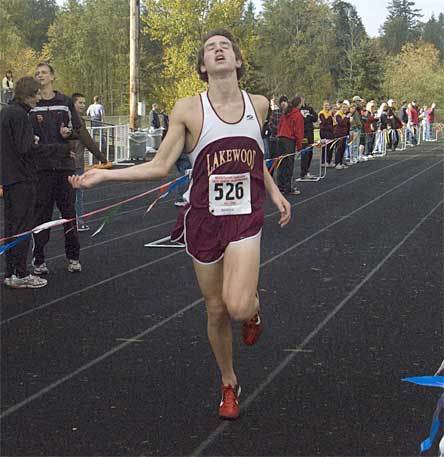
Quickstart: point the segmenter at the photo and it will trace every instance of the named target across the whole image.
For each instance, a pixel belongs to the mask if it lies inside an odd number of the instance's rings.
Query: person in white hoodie
[[[12,72],[13,71],[9,70],[5,73],[5,76],[2,81],[2,102],[6,104],[8,104],[13,99],[14,95],[14,84]]]

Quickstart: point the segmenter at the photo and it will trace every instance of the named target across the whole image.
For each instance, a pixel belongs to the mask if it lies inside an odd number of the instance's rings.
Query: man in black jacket
[[[399,111],[398,117],[402,123],[403,128],[404,127],[406,126],[408,122],[407,105],[407,101],[402,101],[400,110]]]
[[[159,129],[161,127],[159,115],[158,110],[158,106],[155,102],[153,105],[152,103],[152,109],[149,113],[149,126],[155,129]]]
[[[75,200],[76,196],[75,192],[68,181],[68,176],[75,173],[75,160],[71,157],[61,159],[56,155],[42,158],[37,161],[38,175],[37,198],[37,222],[40,224],[51,220],[55,203],[63,218],[71,220],[64,225],[65,245],[65,253],[68,260],[68,272],[81,272],[81,266],[79,261],[80,247],[76,224]],[[53,83],[55,78],[54,69],[47,63],[41,63],[37,65],[35,76],[42,86],[41,91],[42,98],[32,110],[30,116],[35,135],[39,137],[42,144],[58,143],[62,149],[74,134],[91,152],[96,153],[106,162],[106,157],[102,154],[82,123],[75,109],[71,98],[53,89]],[[44,249],[49,240],[50,230],[48,229],[34,235],[34,246],[33,257],[34,273],[40,275],[49,273],[45,261]]]
[[[36,165],[36,159],[45,160],[49,157],[55,157],[61,161],[68,159],[70,155],[69,145],[39,144],[33,133],[32,125],[29,119],[29,112],[38,102],[40,98],[40,84],[31,77],[23,77],[16,83],[15,98],[9,105],[0,112],[0,136],[1,176],[4,193],[5,237],[12,237],[5,242],[19,241],[13,236],[30,230],[36,225],[35,210],[37,174]],[[29,274],[27,267],[27,258],[30,237],[26,237],[6,252],[6,270],[4,284],[9,287],[16,288],[38,288],[43,287],[48,283],[45,279]]]
[[[301,113],[304,118],[304,136],[303,149],[307,148],[307,146],[314,143],[314,124],[318,119],[318,115],[312,107],[307,104],[302,97],[302,105],[300,109]],[[300,180],[313,178],[309,171],[313,155],[313,149],[311,146],[310,148],[301,153],[301,167]]]

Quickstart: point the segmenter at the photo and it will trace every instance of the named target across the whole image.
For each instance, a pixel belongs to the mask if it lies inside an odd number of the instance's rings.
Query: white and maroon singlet
[[[244,106],[244,111],[240,121],[233,123],[225,122],[218,116],[209,99],[207,91],[200,95],[203,111],[203,124],[198,143],[189,155],[190,160],[193,167],[192,171],[190,188],[185,197],[192,208],[201,209],[207,208],[210,213],[216,216],[221,215],[248,214],[262,207],[265,199],[263,160],[263,142],[260,125],[250,98],[246,92],[242,91]]]
[[[198,262],[208,264],[219,261],[224,255],[226,247],[231,243],[253,238],[260,235],[264,219],[263,206],[265,199],[263,143],[259,122],[250,98],[246,92],[242,91],[244,111],[239,121],[234,123],[225,122],[218,116],[213,108],[206,92],[200,94],[203,111],[203,123],[198,143],[189,155],[193,167],[190,186],[184,197],[189,204],[181,211],[170,239],[185,242],[187,252]]]

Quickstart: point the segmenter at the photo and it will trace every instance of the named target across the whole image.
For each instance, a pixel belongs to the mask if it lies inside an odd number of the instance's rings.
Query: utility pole
[[[138,126],[138,122],[137,105],[139,97],[139,41],[140,19],[140,0],[130,0],[130,114],[129,125],[131,130],[136,130]]]

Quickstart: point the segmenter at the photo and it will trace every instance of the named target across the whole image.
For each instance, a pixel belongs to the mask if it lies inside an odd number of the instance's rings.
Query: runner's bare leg
[[[206,304],[207,314],[208,319],[207,324],[208,338],[218,366],[221,372],[223,385],[237,385],[237,379],[233,367],[232,342],[232,334],[231,319],[224,302],[222,298],[222,291],[224,268],[223,259],[214,264],[206,265],[194,261],[194,266],[199,285]]]
[[[256,294],[258,285],[259,274],[261,233],[256,236],[248,239],[230,243],[226,249],[224,258],[223,293],[223,297],[229,314],[234,320],[245,321],[253,317],[258,310],[259,305]]]

